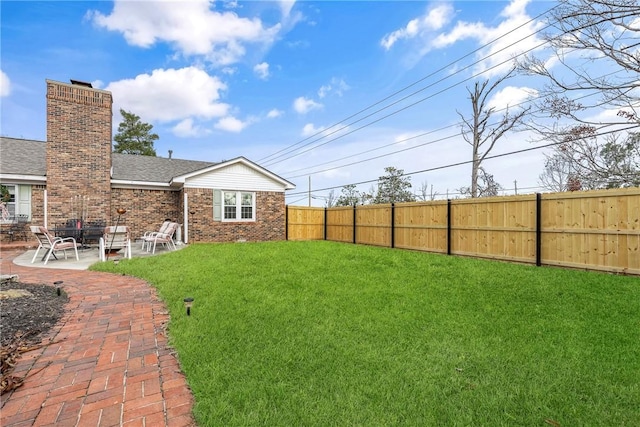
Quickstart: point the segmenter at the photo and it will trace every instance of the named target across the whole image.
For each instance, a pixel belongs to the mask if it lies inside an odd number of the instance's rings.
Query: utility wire
[[[485,160],[493,159],[537,150],[561,144],[565,141],[560,141],[529,148],[498,154],[486,157]],[[449,164],[406,173],[398,176],[400,177],[409,176],[427,172],[435,171],[468,164],[472,163],[474,160],[469,160]],[[363,181],[335,186],[314,190],[311,192],[317,192],[340,188],[346,185],[359,185],[377,182],[379,178],[375,179]],[[618,132],[632,130],[640,127],[637,125],[636,125],[625,128],[612,130],[592,135],[593,137],[598,137]],[[294,193],[289,193],[286,197],[302,194],[308,194],[309,190],[304,192]],[[601,129],[609,126],[611,125],[604,125]]]
[[[358,156],[385,148],[414,139],[445,130],[454,127],[459,127],[464,122],[459,122],[416,135],[382,146],[347,156],[304,168],[294,170],[288,173],[293,173],[305,170],[306,172],[298,175],[288,176],[287,179],[297,178],[303,176],[313,175],[344,167],[350,166],[377,159],[429,145],[459,136],[459,133],[452,134],[432,141],[428,141],[424,143],[403,149],[390,152],[386,154],[359,160],[351,163],[343,164],[326,169],[309,172],[309,169],[314,168],[350,158]],[[519,103],[496,110],[494,112],[500,112],[529,103],[534,102],[544,96],[535,96]],[[592,92],[575,99],[575,101],[598,95],[598,92]],[[599,78],[603,78],[620,72],[616,71],[604,75]],[[489,127],[498,124],[496,123],[488,124]]]
[[[535,32],[483,58],[477,60],[471,64],[439,80],[408,95],[362,118],[344,126],[330,133],[326,133],[326,131],[333,128],[390,99],[423,81],[445,70],[460,61],[484,49],[499,40],[518,30],[532,22],[547,14],[559,6],[558,4],[532,18],[526,22],[495,38],[481,46],[449,63],[424,77],[397,91],[377,102],[368,106],[332,125],[270,155],[258,160],[258,162],[264,162],[268,160],[267,164],[274,164],[273,161],[289,153],[279,154],[286,151],[290,152],[295,151],[294,147],[317,136],[324,134],[323,136],[300,147],[302,148],[336,133],[350,126],[398,103],[406,99],[471,67],[500,52],[509,48],[523,40],[549,28],[551,25],[549,24]]]
[[[265,164],[266,167],[272,166],[283,161],[288,160],[337,140],[401,112],[427,100],[443,93],[472,79],[512,61],[512,57],[484,70],[446,87],[417,101],[405,106],[354,129],[340,135],[334,138],[279,160],[273,159]],[[536,33],[533,33],[529,35],[471,64],[427,86],[404,97],[390,104],[346,125],[335,131],[328,133],[322,137],[303,145],[299,149],[306,147],[342,130],[346,129],[352,125],[370,117],[417,94],[425,89],[435,85],[476,64],[509,48]],[[518,55],[522,55],[532,51],[548,43],[544,41]],[[285,153],[278,158],[286,155]]]

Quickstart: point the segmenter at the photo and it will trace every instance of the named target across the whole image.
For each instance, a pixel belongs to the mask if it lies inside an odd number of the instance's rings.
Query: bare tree
[[[463,138],[472,148],[472,165],[470,193],[471,197],[478,197],[478,179],[482,163],[498,141],[508,132],[515,129],[521,124],[524,117],[531,107],[519,110],[514,113],[510,112],[508,106],[504,111],[497,122],[493,123],[489,122],[496,116],[496,107],[489,107],[489,98],[499,85],[514,74],[515,68],[491,83],[487,80],[475,83],[473,89],[467,88],[471,102],[472,112],[469,117],[465,117],[462,113],[458,112],[462,120],[461,130]]]
[[[480,167],[478,171],[479,172],[477,190],[477,194],[475,197],[491,197],[499,195],[499,191],[503,190],[503,187],[497,182],[495,180],[493,175],[486,172],[484,168]],[[462,187],[458,190],[462,196],[467,197],[473,197],[471,187]]]
[[[557,192],[563,192],[568,190],[568,185],[569,181],[572,177],[571,172],[572,167],[571,162],[563,153],[556,150],[552,155],[546,155],[544,170],[539,177],[539,182],[542,187],[550,191]]]
[[[326,207],[329,208],[336,206],[337,200],[337,198],[334,190],[332,188],[328,194],[327,198],[326,199]]]
[[[525,57],[519,61],[518,68],[527,75],[543,77],[546,83],[540,90],[533,127],[542,141],[557,143],[563,157],[578,161],[574,177],[585,189],[616,184],[625,185],[626,176],[632,175],[629,182],[633,181],[633,164],[637,162],[637,146],[633,147],[629,143],[637,142],[632,133],[623,138],[626,131],[640,126],[640,93],[637,88],[640,71],[640,3],[636,0],[560,0],[547,19],[551,29],[543,38],[548,42],[549,50]],[[598,132],[606,127],[606,133],[616,129],[620,134],[597,137]],[[618,114],[600,114],[605,110],[613,111]]]
[[[542,97],[539,107],[553,117],[569,117],[580,122],[586,120],[579,113],[592,107],[605,106],[617,106],[637,116],[638,100],[638,75],[640,71],[640,57],[637,52],[640,47],[640,3],[636,0],[561,0],[549,15],[548,22],[552,29],[543,36],[551,50],[551,56],[547,58],[528,56],[519,61],[518,68],[526,73],[544,77],[548,83],[539,93]],[[597,95],[589,100],[584,96],[587,91]]]
[[[423,181],[420,186],[416,195],[416,199],[420,201],[433,201],[439,194],[438,192],[433,190],[433,185],[429,186],[427,181]]]

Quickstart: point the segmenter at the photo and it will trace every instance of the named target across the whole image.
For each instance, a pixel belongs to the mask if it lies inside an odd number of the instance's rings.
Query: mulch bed
[[[11,375],[16,360],[20,354],[39,347],[41,340],[56,324],[63,315],[68,298],[63,290],[59,296],[56,288],[48,285],[23,283],[10,279],[1,279],[0,287],[0,394],[10,391],[20,386],[25,378],[16,378]]]

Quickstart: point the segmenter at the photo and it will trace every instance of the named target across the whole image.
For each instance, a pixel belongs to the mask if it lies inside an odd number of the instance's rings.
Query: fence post
[[[542,204],[541,201],[541,194],[536,192],[536,266],[542,266],[541,259],[541,254],[542,236],[541,223],[542,225],[541,214],[542,216],[541,209]]]
[[[391,241],[391,248],[395,248],[395,230],[394,226],[395,218],[395,204],[391,202],[391,231],[390,235]]]
[[[324,227],[323,234],[324,240],[327,240],[327,207],[325,207],[324,210],[324,217],[323,221]]]
[[[286,205],[285,208],[285,241],[287,241],[289,232],[288,233],[289,227],[289,205]]]
[[[447,255],[451,255],[451,222],[452,224],[451,217],[451,199],[447,199]]]
[[[356,244],[356,204],[354,204],[353,207],[353,243]]]

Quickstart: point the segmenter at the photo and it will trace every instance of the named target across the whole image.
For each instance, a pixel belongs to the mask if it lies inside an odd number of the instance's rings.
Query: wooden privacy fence
[[[640,275],[640,188],[636,188],[502,197],[327,208],[287,206],[287,240],[324,240],[374,245],[536,264],[589,269]]]

